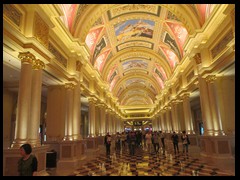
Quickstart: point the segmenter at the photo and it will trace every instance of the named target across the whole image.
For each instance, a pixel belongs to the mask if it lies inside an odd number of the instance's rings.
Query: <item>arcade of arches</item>
[[[235,4],[230,4],[3,4],[3,175],[17,175],[16,163],[20,156],[19,147],[24,143],[29,142],[33,146],[33,150],[39,161],[38,170],[41,175],[46,175],[46,155],[51,149],[57,152],[57,168],[76,168],[90,156],[97,154],[103,145],[103,139],[108,131],[113,137],[117,132],[141,130],[162,131],[166,134],[166,141],[171,142],[170,136],[174,130],[178,135],[185,129],[191,140],[191,152],[198,152],[199,156],[208,158],[213,162],[235,163]]]

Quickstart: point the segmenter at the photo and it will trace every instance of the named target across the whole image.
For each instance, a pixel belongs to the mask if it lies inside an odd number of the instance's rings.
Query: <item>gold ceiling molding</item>
[[[120,16],[125,14],[129,14],[129,12],[134,13],[144,13],[152,15],[159,16],[160,14],[161,7],[159,6],[148,4],[124,4],[126,5],[122,5],[119,7],[113,8],[107,11],[107,16],[108,14],[109,21]]]

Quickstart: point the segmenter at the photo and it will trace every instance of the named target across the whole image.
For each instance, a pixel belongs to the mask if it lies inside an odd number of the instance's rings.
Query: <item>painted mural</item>
[[[64,15],[65,19],[62,19],[66,27],[67,27],[70,31],[74,20],[77,7],[77,4],[61,4],[60,8],[61,7],[62,8]]]
[[[114,87],[116,83],[120,78],[119,76],[115,76],[115,77],[110,84],[110,90],[111,92]]]
[[[99,36],[103,29],[103,27],[99,27],[101,28],[94,29],[89,32],[87,36],[85,41],[87,45],[90,50],[91,54],[93,53],[96,42],[97,41]]]
[[[164,84],[162,80],[157,73],[153,73],[154,78],[156,79],[159,84],[162,90],[164,88]]]
[[[126,87],[134,83],[139,83],[145,85],[145,81],[143,79],[137,78],[130,78],[132,79],[128,79],[126,82]]]
[[[160,67],[160,65],[156,63],[155,65],[157,69],[158,69],[161,74],[163,78],[162,77],[163,81],[167,80],[167,76],[164,69],[163,69],[161,65]]]
[[[114,79],[117,74],[117,71],[114,71],[112,75],[111,74],[110,78],[108,82],[111,83],[113,79]]]
[[[147,69],[148,65],[145,61],[141,60],[129,60],[131,61],[127,61],[122,63],[123,69],[124,71],[134,68],[140,68]]]
[[[179,24],[170,22],[166,22],[172,31],[175,37],[175,39],[178,43],[181,49],[181,51],[183,50],[183,46],[188,36],[188,32],[187,32],[186,28]]]
[[[172,51],[166,48],[162,47],[161,47],[164,53],[168,59],[168,62],[172,70],[174,69],[176,65],[179,61],[175,53]]]
[[[94,68],[97,68],[99,72],[102,72],[103,67],[105,63],[107,56],[109,55],[110,49],[109,49],[105,51],[98,56],[94,65]]]
[[[107,45],[104,37],[102,37],[102,38],[96,46],[94,50],[93,59],[93,60],[99,55],[103,48],[105,48]]]
[[[112,76],[115,71],[117,67],[117,64],[115,64],[110,70],[107,77],[107,80],[109,83],[111,78],[112,80]]]
[[[153,34],[153,30],[155,23],[154,21],[138,19],[134,19],[132,20],[128,20],[118,24],[114,26],[116,37],[117,35],[117,41],[123,41],[131,37],[138,36],[152,38]]]
[[[177,45],[176,41],[170,36],[168,32],[164,32],[166,33],[163,41],[170,46],[171,49],[175,52],[179,59],[181,59],[181,54]]]

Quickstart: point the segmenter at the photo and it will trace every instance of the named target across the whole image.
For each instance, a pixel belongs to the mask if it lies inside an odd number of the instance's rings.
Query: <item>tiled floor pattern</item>
[[[93,160],[85,164],[80,168],[69,174],[69,176],[235,176],[208,164],[204,162],[197,158],[181,154],[177,155],[171,155],[174,154],[170,151],[165,153],[165,156],[161,153],[156,154],[154,153],[149,153],[141,148],[137,148],[135,155],[130,156],[127,150],[122,151],[118,152],[112,152],[110,156],[108,156],[104,153],[100,153],[100,155]]]

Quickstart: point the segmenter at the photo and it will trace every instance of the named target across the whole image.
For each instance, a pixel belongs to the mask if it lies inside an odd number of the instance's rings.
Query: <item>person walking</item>
[[[160,146],[159,145],[160,137],[157,132],[158,131],[154,131],[152,138],[153,148],[154,146],[154,152],[157,154],[159,151]]]
[[[174,154],[176,154],[176,150],[179,154],[178,140],[179,142],[178,137],[178,136],[175,132],[174,130],[172,137],[171,135],[171,138],[173,143],[174,149]]]
[[[111,140],[111,135],[108,133],[110,132],[108,132],[104,139],[104,143],[106,147],[106,155],[109,156],[110,154]]]

